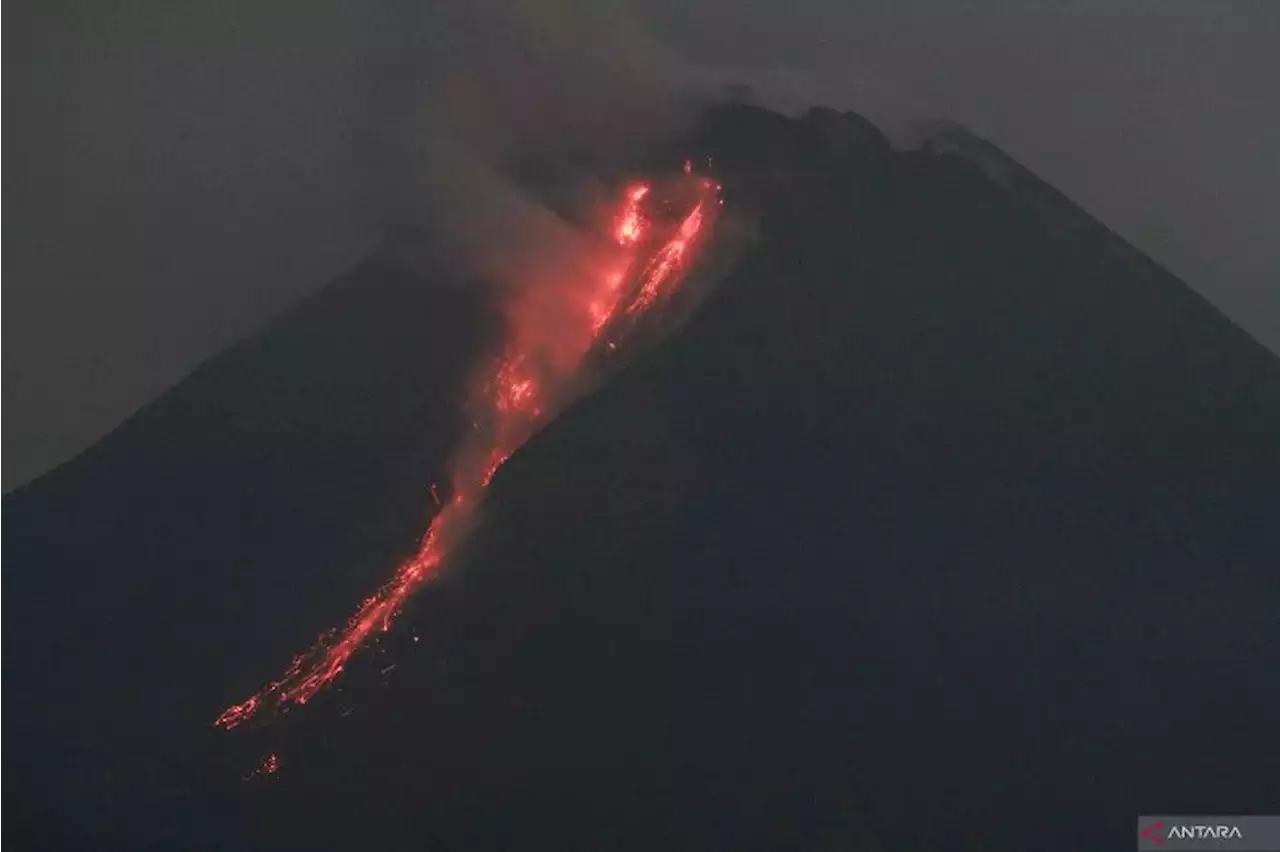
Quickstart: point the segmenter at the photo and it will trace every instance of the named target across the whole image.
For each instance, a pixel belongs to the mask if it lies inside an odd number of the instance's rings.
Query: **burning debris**
[[[456,453],[451,493],[443,500],[433,484],[431,497],[440,506],[423,537],[417,553],[398,568],[391,580],[367,598],[344,625],[322,634],[310,649],[296,656],[282,674],[247,699],[226,709],[213,724],[229,731],[266,712],[281,712],[306,703],[341,675],[350,658],[373,637],[389,630],[407,600],[436,576],[448,556],[466,536],[483,493],[503,463],[567,402],[570,388],[593,352],[613,353],[626,344],[639,319],[659,309],[678,291],[692,257],[720,213],[719,184],[693,174],[692,163],[686,160],[682,174],[661,194],[650,181],[626,186],[610,228],[618,262],[593,277],[582,305],[582,290],[551,288],[552,308],[557,316],[555,340],[538,323],[522,322],[520,302],[514,306],[509,340],[473,396],[475,429]],[[254,774],[273,774],[280,764],[273,753]]]
[[[273,752],[267,755],[256,768],[243,779],[246,781],[250,781],[274,775],[280,770],[281,762],[277,754]]]

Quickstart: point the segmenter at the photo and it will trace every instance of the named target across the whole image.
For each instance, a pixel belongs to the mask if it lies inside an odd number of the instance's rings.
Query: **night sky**
[[[636,5],[488,3],[447,11],[398,0],[358,5],[334,1],[226,4],[212,2],[103,4],[43,0],[10,7],[9,313],[5,322],[6,490],[77,453],[200,363],[346,269],[375,246],[384,230],[434,190],[415,165],[442,135],[487,161],[531,145],[554,146],[574,136],[605,140],[668,120],[661,103],[677,91],[734,78],[753,83],[778,106],[820,102],[861,111],[890,130],[911,118],[947,116],[986,136],[1181,277],[1272,350],[1280,352],[1280,248],[1273,211],[1280,194],[1280,121],[1271,103],[1280,73],[1280,8],[1264,2],[902,3],[863,9],[846,2],[731,3],[666,0]]]

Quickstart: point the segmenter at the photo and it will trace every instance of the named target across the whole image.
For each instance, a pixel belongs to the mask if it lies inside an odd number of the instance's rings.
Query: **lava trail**
[[[471,401],[475,429],[454,454],[451,493],[432,520],[415,554],[398,568],[390,580],[365,600],[343,626],[324,632],[309,649],[295,656],[283,673],[242,702],[227,708],[213,724],[229,731],[259,715],[305,704],[341,674],[353,655],[375,635],[389,630],[408,599],[436,576],[447,557],[466,536],[484,492],[503,463],[569,400],[589,354],[602,346],[610,352],[625,344],[638,320],[663,305],[679,288],[693,252],[705,239],[719,212],[718,183],[693,175],[687,162],[682,176],[661,185],[646,181],[626,186],[609,225],[616,261],[597,271],[583,287],[533,288],[513,305],[508,339],[499,358],[488,368]],[[521,321],[523,316],[552,311],[557,318],[551,339],[545,323]],[[668,212],[675,207],[683,216],[672,223]]]

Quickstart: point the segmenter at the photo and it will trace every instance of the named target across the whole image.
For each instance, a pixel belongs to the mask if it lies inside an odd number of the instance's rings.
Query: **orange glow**
[[[400,565],[388,582],[368,597],[342,627],[323,633],[310,649],[296,656],[282,674],[241,703],[226,708],[213,724],[229,731],[266,712],[282,712],[305,703],[340,676],[351,657],[375,635],[389,630],[408,599],[434,578],[453,549],[465,538],[483,494],[502,465],[546,422],[548,414],[566,403],[571,382],[593,350],[616,351],[623,330],[604,334],[624,312],[632,321],[668,299],[678,288],[690,257],[718,206],[707,203],[720,187],[705,179],[680,178],[680,188],[696,190],[696,202],[674,231],[661,240],[662,226],[644,206],[654,187],[648,182],[633,183],[624,190],[610,235],[621,255],[621,263],[599,271],[587,287],[584,304],[581,289],[547,287],[514,303],[511,333],[503,351],[473,395],[473,430],[455,455],[451,494],[443,502],[433,483],[430,492],[439,509],[428,526],[416,554]],[[279,768],[279,760],[272,754],[258,774],[272,774]],[[552,324],[541,320],[548,308],[559,319]],[[691,174],[691,163],[685,163],[684,175]]]
[[[644,223],[639,203],[648,195],[650,188],[648,184],[637,184],[628,188],[625,194],[625,205],[617,221],[615,229],[615,240],[621,245],[635,244],[641,238]]]
[[[700,235],[705,216],[704,209],[709,185],[703,185],[704,193],[677,231],[655,254],[646,268],[640,290],[627,309],[630,314],[644,313],[651,309],[656,302],[670,296],[680,281],[679,273],[682,269],[686,255],[693,243]]]
[[[262,761],[245,779],[246,781],[273,775],[279,771],[281,764],[278,754],[272,753],[266,756]]]

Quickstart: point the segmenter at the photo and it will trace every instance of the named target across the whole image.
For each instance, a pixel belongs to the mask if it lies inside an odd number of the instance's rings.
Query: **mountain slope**
[[[420,303],[421,289],[350,290],[344,307],[265,334],[246,351],[192,379],[180,418],[158,405],[89,456],[5,502],[11,603],[24,599],[23,633],[35,644],[5,676],[26,733],[20,776],[33,835],[57,821],[82,832],[239,848],[949,848],[1107,848],[1125,842],[1140,811],[1243,812],[1273,809],[1280,742],[1266,710],[1279,700],[1275,570],[1280,538],[1268,511],[1280,502],[1280,363],[1186,287],[1019,167],[995,179],[960,146],[897,153],[860,117],[817,110],[799,120],[733,105],[712,110],[682,147],[710,155],[730,207],[756,219],[757,237],[689,325],[537,436],[498,473],[486,518],[455,575],[417,603],[400,646],[276,734],[184,740],[183,728],[255,684],[317,627],[339,617],[412,537],[428,477],[452,434],[440,408],[477,346],[458,344],[436,374],[418,374],[416,316],[480,309]],[[344,338],[365,355],[342,392],[250,405],[243,389],[277,370],[278,389],[333,373],[328,348]],[[164,770],[129,774],[128,788],[87,780],[73,807],[53,803],[82,766],[132,760],[141,751]],[[239,785],[227,768],[276,747],[286,767],[269,785]],[[326,341],[281,361],[275,348],[320,328]],[[226,405],[273,412],[229,429]],[[397,316],[406,326],[386,351],[372,342]],[[119,708],[101,720],[84,705],[111,693]],[[50,770],[48,754],[92,744],[101,754],[74,753]],[[194,551],[197,579],[168,569]],[[384,659],[399,666],[386,682],[374,675]],[[141,817],[158,800],[167,817]],[[314,600],[304,613],[279,607]]]
[[[430,491],[460,433],[466,379],[498,328],[478,288],[452,286],[440,271],[370,261],[239,346],[206,364],[80,457],[4,499],[7,628],[13,640],[6,664],[8,751],[6,801],[22,802],[30,795],[32,814],[54,809],[28,827],[32,835],[67,832],[71,846],[108,847],[107,828],[116,844],[132,846],[136,822],[154,820],[156,788],[167,798],[189,782],[174,749],[202,730],[235,691],[251,689],[267,661],[287,660],[301,642],[343,617],[395,561],[414,549],[430,499]]]

